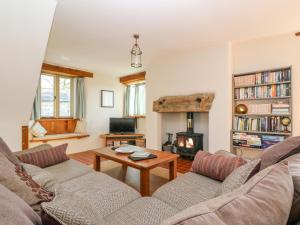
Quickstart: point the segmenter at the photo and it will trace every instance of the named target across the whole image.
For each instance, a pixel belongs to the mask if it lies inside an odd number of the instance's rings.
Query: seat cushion
[[[0,153],[1,153],[11,162],[16,165],[19,165],[20,162],[19,161],[15,154],[12,152],[8,146],[0,136]]]
[[[153,195],[155,197],[163,201],[180,210],[184,209],[201,202],[209,199],[214,198],[217,192],[221,186],[221,182],[192,172],[189,172],[164,185],[157,190]]]
[[[93,172],[93,170],[92,168],[81,163],[77,161],[70,159],[70,160],[57,164],[56,165],[44,168],[44,169],[54,175],[54,176],[60,184],[61,183],[67,181],[80,176],[84,175],[88,173]]]
[[[160,224],[163,220],[176,214],[178,210],[159,200],[155,198],[149,197],[143,197],[145,198],[140,198],[126,205],[120,209],[104,218],[104,219],[108,225],[156,225]]]
[[[82,197],[87,200],[91,203],[98,213],[104,217],[140,197],[140,193],[135,190],[127,185],[105,174],[100,172],[92,172],[73,179],[63,183],[61,185],[63,188]]]
[[[196,205],[186,209],[160,223],[163,225],[213,225],[219,224],[246,225],[285,225],[288,219],[293,198],[293,184],[291,175],[289,173],[287,165],[281,163],[270,167],[260,172],[253,177],[245,184],[234,191],[229,193]]]

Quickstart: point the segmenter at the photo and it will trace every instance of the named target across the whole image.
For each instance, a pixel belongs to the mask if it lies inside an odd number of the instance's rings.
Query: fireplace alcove
[[[153,103],[153,111],[161,113],[161,139],[164,144],[167,139],[166,133],[173,133],[173,141],[175,140],[177,152],[182,156],[188,156],[193,157],[199,149],[200,150],[208,149],[208,143],[209,113],[214,97],[214,93],[200,93],[202,94],[197,94],[185,96],[172,96],[162,97]]]

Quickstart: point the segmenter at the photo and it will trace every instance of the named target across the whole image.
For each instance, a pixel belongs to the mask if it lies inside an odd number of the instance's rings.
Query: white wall
[[[298,98],[300,94],[300,38],[295,36],[294,34],[288,34],[284,35],[266,38],[237,43],[233,45],[233,72],[238,73],[282,67],[288,66],[292,65],[293,93],[293,135],[300,135],[300,102]]]
[[[227,43],[186,52],[178,52],[162,55],[152,62],[150,67],[146,68],[147,74],[146,78],[147,86],[147,112],[146,125],[147,147],[159,149],[162,143],[162,115],[152,111],[152,107],[153,101],[163,96],[174,95],[184,95],[202,92],[215,92],[215,99],[212,106],[209,117],[209,151],[214,152],[220,149],[229,149],[230,144],[231,112],[231,46]]]
[[[87,138],[56,141],[53,141],[48,143],[54,146],[59,145],[67,142],[69,144],[67,151],[68,154],[90,150],[97,148],[104,147],[104,140],[100,136],[101,134],[105,134],[109,132],[109,117],[122,117],[123,107],[123,85],[121,85],[118,78],[111,76],[107,75],[103,75],[95,73],[93,78],[86,78],[85,81],[86,90],[87,112],[87,131],[91,136]],[[114,108],[104,108],[100,107],[100,94],[101,90],[110,90],[114,91]],[[33,143],[29,146],[32,147],[42,143]]]
[[[33,102],[40,73],[41,65],[43,61],[56,4],[56,0],[45,0],[41,1],[31,0],[2,0],[0,3],[0,27],[1,31],[0,40],[0,50],[1,48],[0,60],[1,64],[0,69],[0,103],[1,107],[0,114],[0,135],[14,151],[21,150],[21,125],[27,125],[31,113]]]

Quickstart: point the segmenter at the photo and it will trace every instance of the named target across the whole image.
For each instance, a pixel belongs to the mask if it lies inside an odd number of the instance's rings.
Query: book
[[[262,148],[264,148],[264,149],[269,147],[282,141],[285,139],[283,136],[266,135],[262,135]]]

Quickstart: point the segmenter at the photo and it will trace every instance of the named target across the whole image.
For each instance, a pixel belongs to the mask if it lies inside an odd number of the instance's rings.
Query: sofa
[[[46,224],[87,224],[110,225],[168,225],[225,224],[240,225],[244,224],[255,225],[282,225],[287,223],[295,191],[299,191],[294,188],[295,183],[299,181],[300,153],[290,155],[257,173],[247,182],[231,192],[224,194],[220,193],[222,182],[193,172],[189,172],[164,185],[154,192],[153,197],[141,197],[140,193],[127,185],[101,172],[96,172],[90,167],[71,159],[43,169],[28,168],[28,172],[34,180],[37,174],[45,173],[46,180],[36,178],[38,182],[56,193],[53,201],[41,203],[43,210],[52,221],[42,221]],[[296,168],[296,181],[289,171],[289,162]],[[43,146],[35,149],[17,153],[17,155],[23,154],[27,151],[41,151],[50,146]],[[289,224],[300,225],[299,220]],[[231,154],[222,152],[218,154]],[[38,221],[31,224],[39,224]]]

